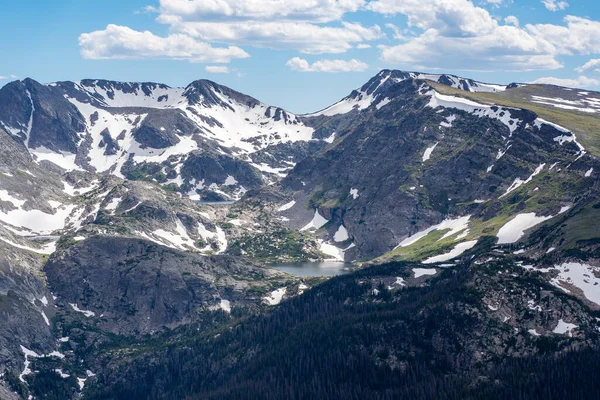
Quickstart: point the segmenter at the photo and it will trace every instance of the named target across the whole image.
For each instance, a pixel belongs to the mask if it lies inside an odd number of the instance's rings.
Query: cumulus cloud
[[[583,76],[579,76],[578,78],[574,79],[551,77],[545,77],[539,78],[532,82],[531,83],[547,84],[561,86],[577,88],[583,88],[596,87],[600,85],[600,80]]]
[[[582,73],[591,69],[593,69],[598,72],[600,72],[600,59],[591,59],[583,65],[577,68],[576,69],[577,72]]]
[[[517,27],[519,27],[520,24],[518,18],[515,16],[509,16],[504,19],[504,20],[507,25],[511,25]]]
[[[551,11],[565,10],[569,5],[566,1],[552,0],[542,0],[542,2],[546,8],[547,9]]]
[[[368,65],[360,60],[352,59],[348,61],[344,60],[323,60],[317,61],[311,64],[306,60],[298,57],[294,57],[287,62],[286,66],[295,71],[304,72],[327,72],[331,73],[338,72],[361,72],[368,69]]]
[[[82,56],[87,59],[122,59],[163,58],[187,60],[194,62],[204,62],[227,63],[234,59],[251,57],[243,49],[234,46],[224,47],[212,47],[210,44],[198,41],[186,35],[180,34],[173,34],[166,37],[159,37],[148,31],[139,32],[124,26],[111,25],[104,30],[81,34],[79,38],[79,43]]]
[[[520,71],[559,68],[563,66],[553,58],[551,45],[537,40],[518,28],[511,26],[503,26],[490,33],[478,36],[462,38],[441,36],[435,29],[429,29],[420,36],[396,46],[380,46],[382,59],[392,64],[404,64],[413,65],[423,68],[438,68],[442,59],[445,68],[454,69],[489,71]]]
[[[216,74],[226,74],[230,73],[229,68],[226,66],[206,66],[205,69],[206,72]]]
[[[343,22],[340,27],[322,26],[304,22],[295,22],[289,21],[275,22],[244,21],[246,22],[190,22],[176,26],[177,30],[195,38],[210,42],[221,42],[239,45],[246,45],[276,49],[290,49],[309,54],[342,53],[352,49],[354,45],[366,41],[378,39],[384,36],[379,26],[365,27],[359,24]]]
[[[240,19],[257,20],[292,20],[309,21],[321,23],[340,20],[345,13],[358,11],[365,4],[365,0],[224,0],[161,0],[159,10],[161,14],[159,20],[170,25],[175,21],[212,21],[226,18],[230,20]]]
[[[422,31],[415,37],[400,36],[398,29],[394,30],[394,37],[403,42],[395,46],[380,46],[382,60],[395,65],[408,65],[424,68],[438,68],[442,59],[444,68],[487,71],[503,70],[508,71],[543,70],[562,68],[562,64],[558,60],[558,56],[564,55],[600,53],[600,22],[580,17],[570,16],[565,17],[565,25],[541,24],[530,24],[521,28],[518,19],[514,16],[507,17],[503,24],[491,16],[487,10],[477,6],[471,0],[372,0],[366,7],[372,11],[387,15],[401,14],[405,16],[409,27]]]
[[[566,26],[562,26],[550,24],[527,25],[526,29],[534,35],[538,37],[542,37],[556,47],[556,53],[561,54],[570,55],[577,54],[584,55],[600,53],[600,22],[584,18],[573,16],[565,16]]]
[[[158,7],[148,6],[145,11],[158,13],[156,21],[169,26],[171,34],[168,38],[163,38],[163,42],[173,36],[184,41],[193,47],[192,38],[205,45],[215,43],[224,43],[231,46],[249,46],[275,49],[294,50],[308,54],[342,53],[354,48],[359,44],[386,37],[379,26],[364,26],[359,23],[343,22],[343,15],[364,9],[367,0],[160,0]],[[125,57],[128,52],[134,57],[138,49],[131,49],[126,36],[122,34],[111,34],[111,49],[120,48],[120,57]],[[82,35],[83,44],[93,49],[82,47],[82,54],[94,55],[98,53],[104,53],[103,45],[96,46],[90,43],[87,35],[99,35],[95,32]],[[153,45],[159,41],[155,36],[152,40],[152,53],[156,56],[166,52],[166,47]],[[163,57],[172,57],[164,53]],[[235,47],[230,49],[242,50]]]

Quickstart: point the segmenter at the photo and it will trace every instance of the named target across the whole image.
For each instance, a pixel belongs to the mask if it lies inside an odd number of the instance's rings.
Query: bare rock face
[[[194,322],[202,313],[219,306],[222,299],[234,305],[251,306],[261,303],[259,297],[245,293],[249,280],[260,286],[268,285],[271,275],[269,271],[247,265],[232,257],[224,256],[207,257],[173,250],[145,240],[96,236],[82,242],[64,251],[55,253],[44,267],[50,287],[60,295],[59,306],[73,309],[72,303],[80,310],[84,310],[102,329],[121,334],[142,334]]]

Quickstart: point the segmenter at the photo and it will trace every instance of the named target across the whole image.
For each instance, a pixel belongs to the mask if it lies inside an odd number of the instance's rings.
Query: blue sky
[[[0,65],[0,85],[29,76],[41,82],[102,78],[126,81],[154,81],[181,87],[197,79],[211,79],[253,96],[266,103],[280,106],[297,113],[315,111],[330,105],[361,85],[383,68],[452,73],[488,82],[500,83],[537,81],[600,89],[600,2],[589,0],[569,1],[555,0],[198,0],[141,0],[92,2],[77,0],[5,0],[0,18],[0,50],[3,56]]]

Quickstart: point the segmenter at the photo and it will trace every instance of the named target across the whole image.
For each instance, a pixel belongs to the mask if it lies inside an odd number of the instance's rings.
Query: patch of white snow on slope
[[[313,218],[308,224],[303,227],[300,231],[312,230],[316,230],[320,228],[329,222],[329,221],[319,214],[318,209],[315,209],[315,213]]]
[[[545,167],[545,163],[539,165],[529,177],[525,180],[521,180],[520,178],[516,178],[509,188],[507,190],[500,198],[502,198],[506,196],[513,191],[526,184],[532,181],[534,177],[540,173],[543,169]]]
[[[349,235],[347,229],[343,226],[345,225],[340,225],[340,226],[334,235],[334,241],[337,242],[343,242],[349,239]]]
[[[293,200],[283,205],[277,209],[278,212],[282,212],[291,209],[296,203],[297,202]]]
[[[498,239],[498,244],[508,244],[517,242],[520,238],[524,236],[525,231],[543,222],[554,217],[551,216],[542,216],[538,217],[535,213],[518,214],[517,216],[500,228],[497,235]]]
[[[423,276],[428,276],[435,275],[437,272],[438,271],[434,268],[430,269],[420,268],[413,268],[414,276],[415,279],[420,277]]]
[[[339,248],[334,245],[325,242],[319,239],[318,242],[320,251],[325,254],[332,257],[332,260],[340,261],[344,261],[345,255],[345,250]]]
[[[423,231],[417,233],[407,238],[400,243],[397,247],[406,247],[411,245],[415,243],[426,236],[431,232],[438,230],[450,230],[439,240],[449,237],[467,229],[468,229],[468,223],[471,216],[467,216],[461,217],[454,219],[447,219],[443,221],[439,224],[432,226]]]
[[[469,241],[457,244],[450,252],[436,256],[428,258],[421,263],[425,264],[429,264],[441,262],[450,260],[459,256],[466,251],[471,249],[477,244],[478,240],[472,240],[474,241]]]
[[[511,134],[517,129],[519,121],[518,119],[513,119],[508,109],[496,106],[486,105],[482,104],[463,98],[454,96],[444,95],[432,90],[426,94],[432,96],[428,106],[434,109],[438,107],[460,109],[478,117],[487,117],[499,120],[501,122],[508,127]]]
[[[355,201],[359,196],[359,194],[358,189],[351,188],[350,190],[350,194],[353,198]]]
[[[571,323],[566,322],[562,319],[560,319],[556,327],[553,331],[553,333],[560,334],[568,334],[569,338],[573,336],[572,331],[577,328],[579,326]]]
[[[31,210],[27,211],[20,209],[13,210],[6,212],[0,212],[0,221],[16,227],[25,228],[35,233],[42,235],[46,235],[52,233],[53,231],[63,229],[65,226],[67,219],[76,207],[76,205],[68,205],[60,208],[53,214],[48,214],[38,210]]]
[[[85,315],[87,317],[95,317],[95,313],[92,311],[79,309],[76,303],[69,303],[69,304],[75,312],[81,313]]]
[[[590,168],[587,172],[586,170],[585,177],[589,177],[591,176],[593,172],[593,168]]]
[[[263,297],[263,301],[267,304],[272,306],[280,304],[285,294],[287,289],[285,287],[272,291],[269,296]]]
[[[424,162],[430,159],[432,153],[437,146],[439,142],[437,142],[432,146],[426,149],[422,157],[422,161]]]
[[[587,299],[599,305],[600,305],[600,268],[586,264],[572,262],[568,262],[554,267],[559,272],[558,276],[552,279],[551,283],[569,294],[570,292],[564,285],[564,283],[574,286],[581,290]]]
[[[33,351],[28,349],[22,345],[20,345],[21,350],[23,353],[25,357],[24,366],[23,370],[19,376],[19,380],[24,383],[26,382],[24,378],[24,376],[31,374],[33,371],[29,368],[31,363],[29,359],[30,357],[33,358],[38,358],[41,356],[39,355]]]

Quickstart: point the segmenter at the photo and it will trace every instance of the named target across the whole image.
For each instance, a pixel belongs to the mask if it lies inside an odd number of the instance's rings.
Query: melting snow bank
[[[564,320],[560,319],[557,326],[556,327],[553,331],[553,333],[560,334],[568,334],[569,338],[573,336],[572,331],[577,328],[578,328],[578,325],[567,323]]]
[[[25,359],[24,364],[24,368],[22,372],[19,376],[19,380],[24,383],[26,382],[24,378],[23,377],[32,373],[33,372],[29,367],[31,363],[29,359],[30,357],[33,358],[39,358],[40,356],[36,353],[34,351],[30,350],[25,347],[21,345],[20,347],[22,352],[24,353]]]
[[[485,105],[460,97],[445,95],[439,93],[433,90],[426,93],[426,95],[432,96],[428,106],[434,109],[438,107],[448,108],[452,108],[465,111],[478,117],[487,117],[499,120],[501,122],[509,128],[511,135],[517,128],[520,120],[512,118],[509,109],[503,108],[497,106]]]
[[[587,299],[599,305],[600,305],[600,268],[585,264],[570,262],[555,266],[555,269],[558,270],[558,276],[552,279],[551,283],[569,294],[570,292],[564,285],[571,285],[581,290]]]
[[[434,145],[426,149],[422,157],[422,161],[424,162],[429,160],[431,156],[432,153],[437,146],[439,142],[436,142]]]
[[[411,245],[415,243],[421,239],[425,237],[430,233],[436,230],[449,230],[449,232],[445,233],[440,240],[451,236],[468,229],[468,223],[471,216],[460,217],[455,219],[447,219],[443,221],[439,224],[432,226],[423,231],[417,233],[407,238],[400,243],[396,248],[401,247],[406,247]],[[466,236],[465,234],[458,236],[457,239]]]
[[[272,291],[269,296],[263,297],[263,301],[267,304],[272,306],[280,304],[281,301],[286,292],[287,289],[285,287]]]
[[[533,124],[540,130],[542,125],[548,125],[565,134],[554,138],[553,140],[561,145],[566,142],[574,142],[582,153],[585,149],[576,139],[576,136],[569,130],[561,126],[545,120],[538,117]]]
[[[544,163],[539,165],[529,177],[525,180],[519,179],[521,178],[516,178],[509,188],[507,190],[500,198],[504,197],[513,191],[526,184],[532,181],[535,176],[542,172],[546,164]]]
[[[342,225],[340,225],[340,226],[334,235],[334,241],[337,242],[343,242],[349,239],[349,235],[347,229]]]
[[[85,315],[87,317],[95,317],[95,313],[92,311],[87,310],[83,310],[79,309],[76,303],[69,303],[73,310],[79,313],[81,313]]]
[[[423,276],[428,276],[435,275],[437,272],[438,271],[434,268],[430,269],[418,268],[413,268],[413,271],[415,275],[415,279],[420,277]]]
[[[276,210],[279,212],[282,212],[291,209],[296,203],[296,201],[292,201],[290,202],[285,204]]]
[[[554,217],[551,216],[543,217],[537,217],[535,213],[528,213],[524,214],[520,214],[500,228],[497,235],[498,239],[498,244],[508,244],[517,242],[520,238],[524,236],[526,230],[531,228]]]
[[[313,218],[311,222],[310,222],[299,231],[303,232],[301,231],[312,230],[317,230],[329,222],[329,221],[319,214],[318,209],[315,209],[315,213]]]
[[[471,249],[477,244],[478,240],[472,240],[474,241],[469,241],[457,244],[450,252],[436,256],[428,258],[421,263],[425,264],[429,264],[441,262],[450,260],[459,256],[466,251]]]

